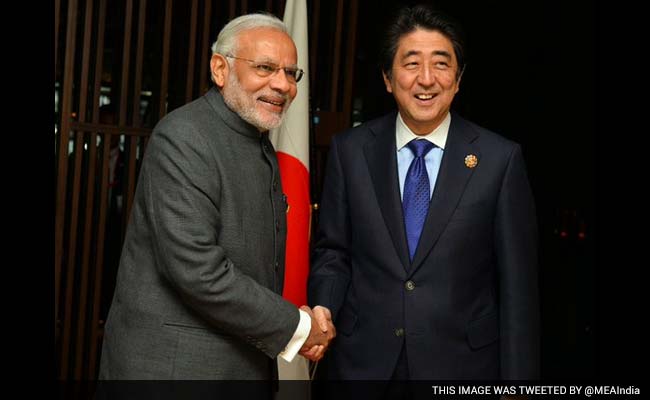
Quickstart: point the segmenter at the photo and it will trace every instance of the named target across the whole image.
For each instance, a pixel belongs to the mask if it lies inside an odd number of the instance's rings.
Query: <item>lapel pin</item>
[[[470,154],[466,156],[464,160],[466,167],[471,168],[469,169],[475,168],[478,162],[478,160],[476,156],[472,154]]]

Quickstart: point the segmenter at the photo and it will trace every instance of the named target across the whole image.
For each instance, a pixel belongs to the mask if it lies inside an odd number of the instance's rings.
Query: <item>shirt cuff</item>
[[[293,336],[283,351],[278,355],[288,362],[291,362],[309,336],[311,328],[311,319],[308,313],[302,310],[299,310],[300,318],[299,323]]]

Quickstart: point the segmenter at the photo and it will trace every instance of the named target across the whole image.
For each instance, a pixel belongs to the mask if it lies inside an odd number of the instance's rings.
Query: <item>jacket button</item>
[[[274,266],[276,272],[278,271],[279,267],[279,262],[277,261],[275,261]]]
[[[399,337],[404,336],[404,329],[402,328],[397,328],[399,329],[395,329],[394,334],[395,332],[395,336]]]
[[[414,282],[410,280],[406,282],[405,285],[406,290],[410,291],[414,290],[415,286]]]
[[[275,226],[276,232],[279,232],[280,230],[279,223],[276,219]]]
[[[274,179],[272,184],[273,190],[273,191],[277,191],[277,180]]]

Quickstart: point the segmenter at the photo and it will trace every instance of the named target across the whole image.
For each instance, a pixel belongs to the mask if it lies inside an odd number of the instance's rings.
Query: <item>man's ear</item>
[[[382,73],[383,78],[386,88],[387,92],[392,93],[392,85],[389,78],[385,72],[383,70]]]
[[[210,63],[211,76],[213,81],[219,88],[223,88],[228,76],[229,70],[229,65],[225,57],[220,54],[213,54]]]

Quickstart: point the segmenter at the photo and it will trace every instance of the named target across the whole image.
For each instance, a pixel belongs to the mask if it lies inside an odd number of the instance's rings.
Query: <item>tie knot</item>
[[[415,139],[410,141],[407,145],[416,157],[422,157],[426,155],[435,145],[427,140],[423,139],[419,140]]]

